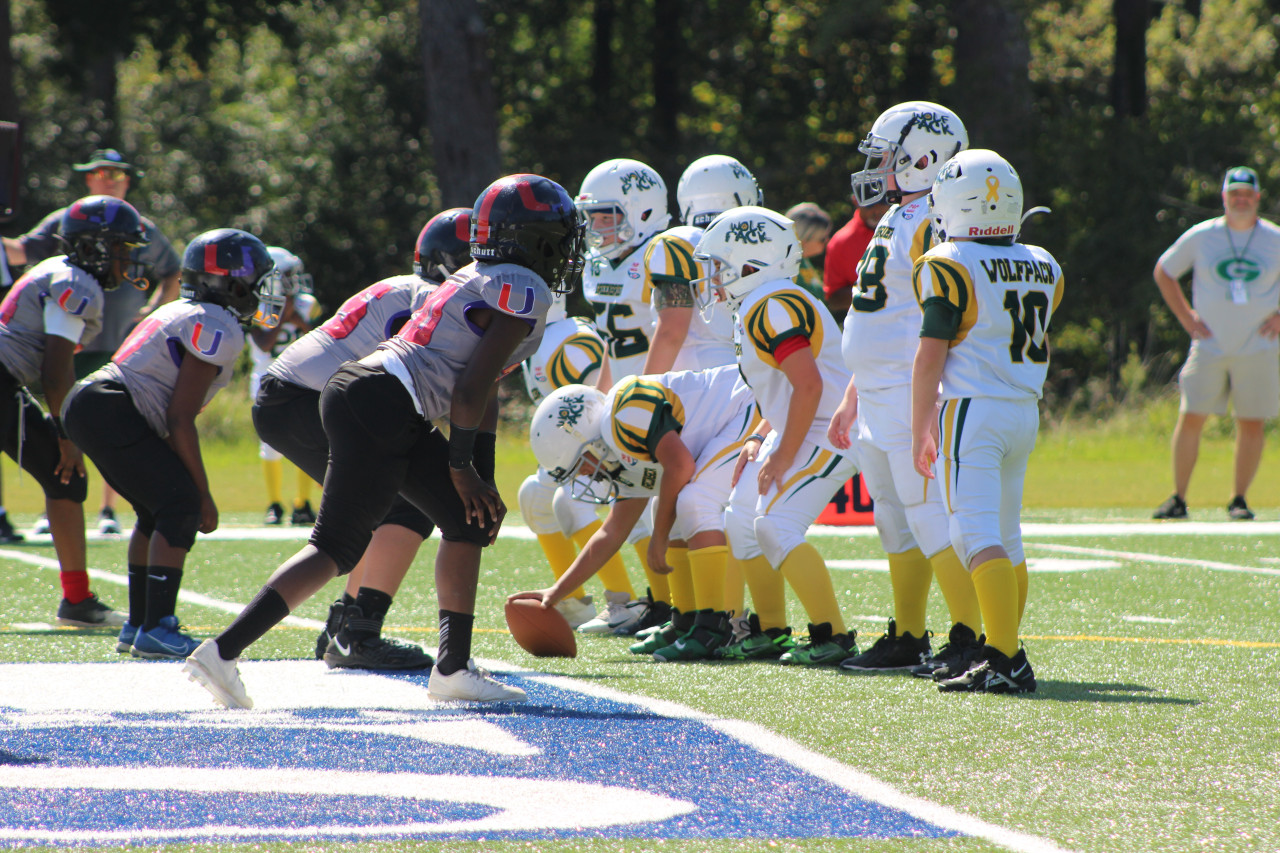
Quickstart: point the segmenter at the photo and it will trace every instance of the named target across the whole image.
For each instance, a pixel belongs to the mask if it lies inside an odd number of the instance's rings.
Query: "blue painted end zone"
[[[216,840],[250,841],[406,837],[433,839],[709,838],[943,838],[960,834],[864,799],[737,740],[700,721],[662,716],[641,706],[582,694],[529,677],[510,676],[530,693],[528,705],[379,710],[375,696],[367,708],[301,708],[275,713],[257,725],[254,714],[221,715],[205,712],[103,713],[88,721],[42,719],[0,703],[0,772],[22,777],[24,787],[0,786],[0,845],[102,843],[104,833],[120,843]],[[510,807],[504,800],[486,803],[444,792],[413,796],[326,789],[322,781],[333,773],[420,774],[423,780],[457,776],[456,789],[534,791],[539,784],[577,783],[582,799],[556,803],[561,814],[498,830],[466,828]],[[573,812],[597,794],[605,813],[645,794],[678,804],[661,819],[585,827],[574,826]],[[142,790],[131,789],[129,768],[150,772],[169,768],[173,779],[230,771],[243,773],[247,790],[166,790],[152,781]],[[526,747],[521,754],[406,733],[411,728],[470,721]],[[40,787],[41,773],[94,766],[123,768],[115,792],[92,783]],[[386,676],[425,690],[426,676]],[[295,780],[272,790],[272,774]],[[237,827],[232,836],[210,827]],[[304,789],[314,773],[316,790]]]

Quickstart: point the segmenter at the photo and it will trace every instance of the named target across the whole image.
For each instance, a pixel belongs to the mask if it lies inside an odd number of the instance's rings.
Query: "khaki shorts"
[[[1227,415],[1229,401],[1235,418],[1268,419],[1280,415],[1280,355],[1274,350],[1234,356],[1226,356],[1207,353],[1193,343],[1187,359],[1179,375],[1179,384],[1181,395],[1180,412]]]

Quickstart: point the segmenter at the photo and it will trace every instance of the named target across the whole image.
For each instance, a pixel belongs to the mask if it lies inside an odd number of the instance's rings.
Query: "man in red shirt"
[[[857,207],[851,219],[832,236],[827,244],[823,286],[826,304],[837,321],[842,327],[844,317],[851,304],[852,287],[857,282],[857,266],[867,246],[871,240],[876,226],[889,207],[886,203],[881,202],[867,207]]]

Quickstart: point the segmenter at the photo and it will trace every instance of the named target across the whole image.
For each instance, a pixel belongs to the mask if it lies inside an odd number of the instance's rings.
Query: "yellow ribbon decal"
[[[984,201],[999,202],[999,179],[995,176],[989,176],[986,180],[988,191],[987,195]]]

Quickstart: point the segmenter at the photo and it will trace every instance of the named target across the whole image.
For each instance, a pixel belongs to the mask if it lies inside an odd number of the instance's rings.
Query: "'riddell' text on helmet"
[[[583,251],[584,229],[579,214],[567,192],[557,183],[545,177],[529,174],[517,174],[498,179],[481,193],[472,209],[470,235],[471,257],[478,262],[519,264],[540,275],[552,290],[562,293],[571,292],[580,282],[584,264]]]

